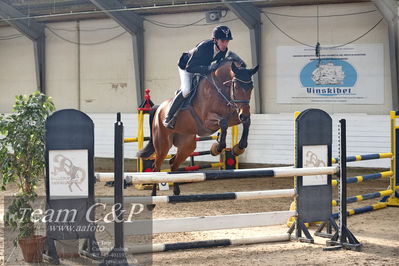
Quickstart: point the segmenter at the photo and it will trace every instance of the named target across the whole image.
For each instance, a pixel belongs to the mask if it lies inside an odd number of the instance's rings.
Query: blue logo
[[[338,88],[339,87],[353,87],[357,80],[357,73],[353,66],[347,62],[343,60],[332,58],[328,58],[320,60],[315,60],[307,64],[302,70],[300,74],[300,80],[303,87],[311,88],[320,87]]]

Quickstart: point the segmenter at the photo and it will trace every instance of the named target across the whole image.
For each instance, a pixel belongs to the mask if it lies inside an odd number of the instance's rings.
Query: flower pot
[[[33,235],[33,236],[26,238],[20,239],[18,242],[23,254],[24,260],[26,262],[42,262],[43,258],[42,254],[44,250],[46,237],[45,236],[37,235]]]

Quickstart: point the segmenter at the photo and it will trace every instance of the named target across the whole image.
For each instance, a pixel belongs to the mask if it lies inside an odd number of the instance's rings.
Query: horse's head
[[[239,119],[243,122],[247,120],[250,116],[250,108],[249,104],[253,86],[252,76],[258,71],[259,65],[251,69],[247,69],[244,67],[237,67],[235,63],[231,63],[232,79],[225,84],[230,84],[230,97],[232,101],[236,106],[238,110]]]

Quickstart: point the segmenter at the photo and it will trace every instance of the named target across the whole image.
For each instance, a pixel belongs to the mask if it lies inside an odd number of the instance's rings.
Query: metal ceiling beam
[[[144,99],[144,39],[143,18],[135,13],[134,11],[129,10],[121,12],[112,12],[108,10],[122,9],[126,7],[122,3],[117,0],[90,0],[94,5],[102,10],[106,14],[117,22],[121,26],[132,35],[133,50],[134,70],[135,75],[136,87],[137,106],[141,106],[140,105]]]
[[[399,110],[399,86],[398,88],[399,80],[399,75],[398,71],[399,63],[398,35],[398,6],[397,1],[391,0],[373,0],[374,4],[384,17],[384,18],[388,25],[389,42],[390,64],[391,75],[392,93],[392,106],[393,110]]]
[[[34,19],[24,20],[14,19],[17,18],[25,17],[25,15],[18,11],[18,10],[2,1],[0,1],[0,18],[4,19],[5,21],[24,35],[33,41],[34,45],[35,64],[37,89],[43,93],[46,93],[45,86],[45,26],[42,24],[35,21]]]
[[[222,0],[228,8],[233,11],[248,28],[250,32],[251,55],[253,64],[256,65],[261,65],[261,60],[262,56],[261,49],[261,13],[259,9],[255,7],[252,3],[248,3],[240,2],[238,3],[234,0]],[[260,76],[260,70],[254,76],[254,87],[255,109],[255,113],[263,113],[262,106],[262,86]]]

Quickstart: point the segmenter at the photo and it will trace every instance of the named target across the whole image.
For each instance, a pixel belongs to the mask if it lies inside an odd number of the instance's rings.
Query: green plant
[[[6,190],[8,184],[16,184],[18,188],[17,192],[4,216],[5,224],[14,230],[19,229],[18,238],[14,241],[14,245],[20,239],[32,236],[34,233],[34,226],[30,219],[32,211],[32,204],[37,197],[36,188],[39,178],[44,176],[45,163],[44,150],[45,123],[46,119],[55,108],[51,98],[39,92],[35,92],[30,95],[22,95],[16,96],[16,102],[13,108],[13,113],[9,115],[0,114],[0,175],[2,176],[1,189],[2,191]]]

